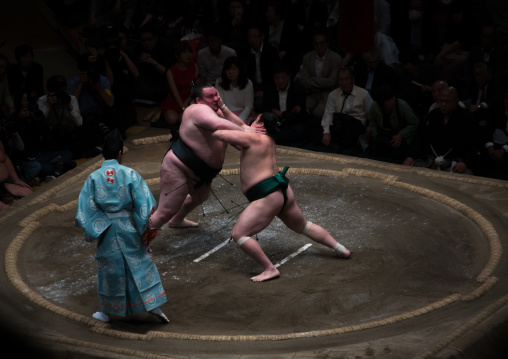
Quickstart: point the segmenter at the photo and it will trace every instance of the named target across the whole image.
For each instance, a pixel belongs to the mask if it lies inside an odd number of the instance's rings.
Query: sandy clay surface
[[[78,195],[86,176],[101,164],[99,156],[45,186],[0,215],[2,259],[5,270],[2,274],[0,308],[6,333],[23,344],[51,357],[172,358],[461,358],[496,358],[506,354],[502,340],[507,337],[507,261],[503,249],[506,243],[508,199],[507,182],[409,168],[350,157],[279,148],[279,166],[290,165],[288,175],[298,203],[309,220],[322,226],[353,252],[349,260],[336,258],[332,251],[288,229],[278,219],[256,237],[270,259],[279,266],[281,278],[263,283],[252,283],[249,278],[261,272],[261,268],[232,242],[228,242],[231,230],[246,201],[240,191],[238,171],[238,152],[230,148],[222,175],[213,181],[214,195],[188,217],[201,223],[197,229],[164,229],[151,246],[168,298],[162,308],[172,322],[165,326],[146,314],[128,318],[115,317],[109,325],[92,319],[91,314],[97,310],[95,245],[84,242],[81,230],[73,226]],[[150,137],[149,130],[143,138],[126,142],[125,164],[136,169],[147,181],[155,197],[159,196],[159,163],[168,145],[167,138]]]

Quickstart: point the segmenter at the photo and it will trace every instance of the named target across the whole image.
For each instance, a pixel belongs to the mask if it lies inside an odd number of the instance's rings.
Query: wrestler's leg
[[[172,217],[168,223],[169,227],[175,228],[196,227],[199,225],[198,223],[188,220],[185,217],[193,210],[198,206],[209,198],[211,191],[209,187],[205,184],[192,192],[187,196],[183,204],[177,213]]]
[[[190,184],[186,176],[175,163],[176,159],[172,152],[167,153],[161,165],[160,174],[160,192],[157,210],[155,212],[150,218],[151,224],[150,223],[151,228],[161,228],[163,224],[167,222],[179,211],[185,200],[190,190]]]
[[[278,216],[284,223],[287,227],[294,231],[305,235],[314,241],[332,249],[341,257],[348,258],[350,254],[349,250],[348,250],[334,239],[325,229],[318,225],[310,222],[306,219],[301,210],[296,202],[292,189],[288,186],[287,193],[288,199],[285,208]]]
[[[265,281],[280,276],[279,272],[266,255],[257,241],[250,236],[258,233],[267,227],[271,222],[280,209],[283,202],[281,192],[275,192],[262,199],[253,202],[247,206],[240,216],[233,230],[232,235],[233,239],[239,244],[241,249],[265,269],[260,275],[250,278],[254,281]]]

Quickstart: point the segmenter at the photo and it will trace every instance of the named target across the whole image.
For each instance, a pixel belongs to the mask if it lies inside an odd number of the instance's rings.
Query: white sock
[[[104,322],[108,322],[110,321],[110,317],[106,314],[102,312],[97,312],[92,315],[93,318]]]
[[[160,321],[164,322],[165,323],[169,323],[170,321],[162,311],[160,308],[161,307],[158,307],[148,312],[158,317]]]

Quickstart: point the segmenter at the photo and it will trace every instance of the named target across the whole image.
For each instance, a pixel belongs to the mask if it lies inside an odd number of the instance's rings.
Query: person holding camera
[[[100,148],[103,141],[104,136],[111,130],[117,127],[117,119],[114,115],[114,98],[110,83],[107,77],[100,74],[96,61],[96,57],[89,53],[83,53],[78,60],[78,67],[80,74],[69,81],[68,93],[76,97],[83,120],[80,130],[80,142],[83,150],[78,157],[94,157],[102,152]]]

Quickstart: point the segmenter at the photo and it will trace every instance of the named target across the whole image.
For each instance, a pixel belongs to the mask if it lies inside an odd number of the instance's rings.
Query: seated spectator
[[[438,104],[440,96],[443,90],[449,88],[449,84],[445,81],[441,80],[437,80],[432,84],[431,88],[432,96],[434,100],[434,103],[430,106],[428,111],[429,113],[433,110],[437,108],[438,108]],[[463,108],[465,108],[465,104],[461,101],[459,101],[459,106]]]
[[[48,115],[54,121],[50,124],[40,109],[36,98],[30,98],[27,93],[23,93],[18,101],[16,101],[17,109],[17,118],[20,128],[20,134],[25,144],[23,154],[24,163],[22,173],[25,182],[32,186],[39,186],[42,180],[49,182],[77,165],[72,160],[72,153],[65,146],[73,146],[76,138],[77,130],[67,131],[66,124],[68,120],[65,111],[61,111],[62,115],[62,123],[58,122],[59,118],[53,115]],[[56,105],[49,105],[50,101],[60,102],[56,97],[48,100],[47,96],[43,96],[45,104],[41,104],[47,111],[47,106],[54,107],[56,112]],[[74,123],[69,125],[74,128]],[[60,110],[64,107],[60,104]],[[69,138],[66,133],[70,133]]]
[[[326,27],[328,16],[328,10],[326,5],[322,1],[312,0],[298,0],[292,4],[292,18],[296,24],[300,37],[302,46],[300,52],[302,55],[312,50],[312,40],[315,32],[319,29]]]
[[[328,96],[323,117],[321,123],[323,129],[322,144],[326,146],[330,146],[336,152],[346,148],[354,148],[359,142],[361,137],[366,131],[366,126],[370,109],[373,102],[372,98],[365,89],[355,85],[355,79],[354,74],[351,68],[341,68],[338,72],[338,83],[339,87],[331,92]]]
[[[451,87],[442,91],[438,108],[429,113],[421,123],[408,149],[408,156],[402,164],[408,166],[424,167],[459,173],[473,174],[473,167],[477,164],[477,128],[473,117],[468,111],[460,107],[458,94],[455,88]]]
[[[127,35],[126,30],[119,30],[113,33],[113,39],[103,52],[105,70],[104,74],[109,80],[114,96],[114,106],[119,117],[123,119],[119,124],[119,130],[123,138],[126,138],[126,129],[131,126],[137,124],[136,111],[134,104],[135,92],[135,82],[140,74],[138,69],[128,54],[126,49],[127,43]]]
[[[32,47],[26,43],[22,45],[18,45],[15,49],[16,64],[11,65],[8,69],[7,75],[9,84],[9,89],[12,96],[15,96],[24,92],[28,92],[32,96],[38,97],[44,95],[43,82],[43,68],[40,64],[33,61],[34,55]]]
[[[113,114],[114,99],[109,80],[104,76],[100,74],[95,65],[96,58],[89,53],[83,53],[78,60],[78,68],[81,74],[75,77],[69,82],[68,93],[77,98],[80,113],[82,118],[82,124],[79,129],[79,133],[78,148],[73,153],[76,159],[83,157],[93,157],[101,153],[100,147],[103,141],[104,131],[112,130],[117,127],[119,119]],[[74,105],[72,111],[77,111]]]
[[[445,26],[445,32],[444,41],[437,44],[440,50],[435,57],[434,64],[440,72],[440,76],[449,83],[460,89],[462,88],[464,79],[467,75],[468,71],[467,54],[472,43],[474,43],[475,35],[479,33],[476,23],[470,19],[470,14],[466,9],[467,5],[462,2],[455,1],[451,4],[448,13],[448,17]]]
[[[3,143],[0,140],[0,212],[4,210],[16,200],[28,195],[33,192],[32,191],[31,187],[19,178],[15,168],[5,151]]]
[[[274,114],[279,118],[281,123],[279,136],[276,140],[277,144],[287,145],[309,139],[308,133],[309,125],[309,116],[306,107],[306,97],[304,88],[297,81],[291,81],[291,74],[289,65],[283,62],[279,62],[274,67],[273,73],[274,83],[265,89],[263,102],[264,108],[264,112],[270,112]]]
[[[134,63],[139,71],[139,77],[136,78],[135,85],[135,95],[136,99],[151,101],[158,103],[162,103],[169,91],[168,83],[165,77],[166,69],[170,67],[173,63],[173,56],[170,50],[170,46],[167,40],[163,38],[159,38],[150,23],[139,29],[140,37],[140,42],[135,51]]]
[[[505,93],[504,102],[503,106],[495,109],[491,114],[491,120],[488,122],[493,125],[489,127],[490,131],[487,137],[483,141],[485,149],[483,152],[483,159],[482,164],[484,168],[481,174],[487,176],[507,180],[508,178],[508,89]]]
[[[317,31],[313,37],[313,42],[314,50],[311,51],[304,55],[301,67],[295,78],[305,89],[307,93],[307,109],[313,116],[320,119],[323,117],[324,109],[328,95],[337,85],[337,74],[342,62],[342,57],[335,52],[329,49],[328,42],[325,32],[321,31]]]
[[[469,98],[471,99],[469,109],[476,119],[479,125],[483,127],[487,126],[488,119],[490,118],[490,109],[502,106],[504,92],[502,88],[507,86],[503,83],[497,82],[493,79],[491,71],[485,63],[481,62],[474,65],[474,83],[468,91]]]
[[[396,90],[396,96],[402,99],[408,103],[419,118],[423,118],[427,113],[428,109],[433,102],[431,91],[431,85],[439,78],[437,70],[434,66],[425,62],[419,60],[418,55],[413,49],[406,49],[399,54],[401,63],[401,67],[396,70],[397,76],[398,86]]]
[[[376,89],[376,100],[370,108],[369,115],[369,127],[372,138],[372,144],[374,153],[380,155],[398,159],[404,159],[405,157],[407,148],[411,141],[419,125],[419,120],[406,102],[395,97],[395,91],[388,85],[382,85]]]
[[[298,38],[298,34],[296,26],[291,21],[290,17],[286,16],[286,9],[285,4],[281,1],[270,1],[267,7],[265,16],[266,24],[265,31],[267,44],[272,45],[277,51],[279,59],[287,62],[290,66],[293,73],[297,72],[299,68],[301,58],[299,55],[296,42]]]
[[[247,19],[247,15],[245,12],[244,6],[241,0],[229,0],[228,4],[225,32],[225,40],[224,38],[225,45],[235,50],[237,54],[241,53],[244,49],[246,45]]]
[[[217,25],[213,25],[206,31],[206,38],[208,46],[199,50],[197,57],[197,61],[199,72],[199,78],[198,82],[210,85],[214,83],[221,74],[224,62],[228,58],[232,56],[237,56],[236,51],[229,47],[222,45],[223,38],[222,29]]]
[[[8,66],[9,64],[8,59],[4,55],[0,54],[0,117],[8,115],[14,113],[15,110],[13,97],[10,92],[9,88],[7,72]]]
[[[373,48],[373,49],[363,54],[362,61],[357,64],[354,69],[355,77],[355,84],[360,87],[365,88],[373,98],[375,100],[376,89],[382,85],[390,85],[394,90],[397,86],[397,77],[394,69],[383,62],[379,56],[379,52],[377,48]]]
[[[247,50],[240,56],[241,62],[245,64],[247,76],[252,82],[254,87],[254,111],[260,114],[263,110],[263,95],[264,87],[270,85],[273,81],[272,65],[278,61],[278,57],[276,49],[268,44],[264,42],[265,37],[262,26],[251,24],[247,30],[247,41],[249,46]]]
[[[193,60],[193,55],[191,46],[186,42],[179,42],[175,44],[175,55],[177,62],[169,68],[166,75],[170,90],[162,106],[162,112],[165,122],[170,125],[175,125],[180,123],[182,113],[189,104],[191,100],[190,93],[194,82],[197,78],[198,74],[198,68],[196,64]]]
[[[216,82],[215,86],[224,104],[243,121],[248,124],[255,120],[257,115],[253,110],[254,95],[253,84],[247,77],[244,70],[237,57],[229,57],[224,63],[221,77]]]
[[[483,25],[480,31],[480,41],[472,44],[469,54],[468,59],[469,64],[473,67],[476,63],[483,63],[487,64],[494,78],[500,77],[506,74],[506,69],[508,65],[508,48],[500,44],[498,40],[498,32],[496,28],[493,24],[488,23]],[[474,72],[474,68],[471,68],[470,72]]]
[[[436,22],[433,15],[430,1],[420,0],[406,0],[402,6],[392,6],[391,27],[391,34],[393,39],[400,49],[405,49],[410,48],[415,50],[418,55],[425,56],[434,52],[437,45],[437,39]]]

